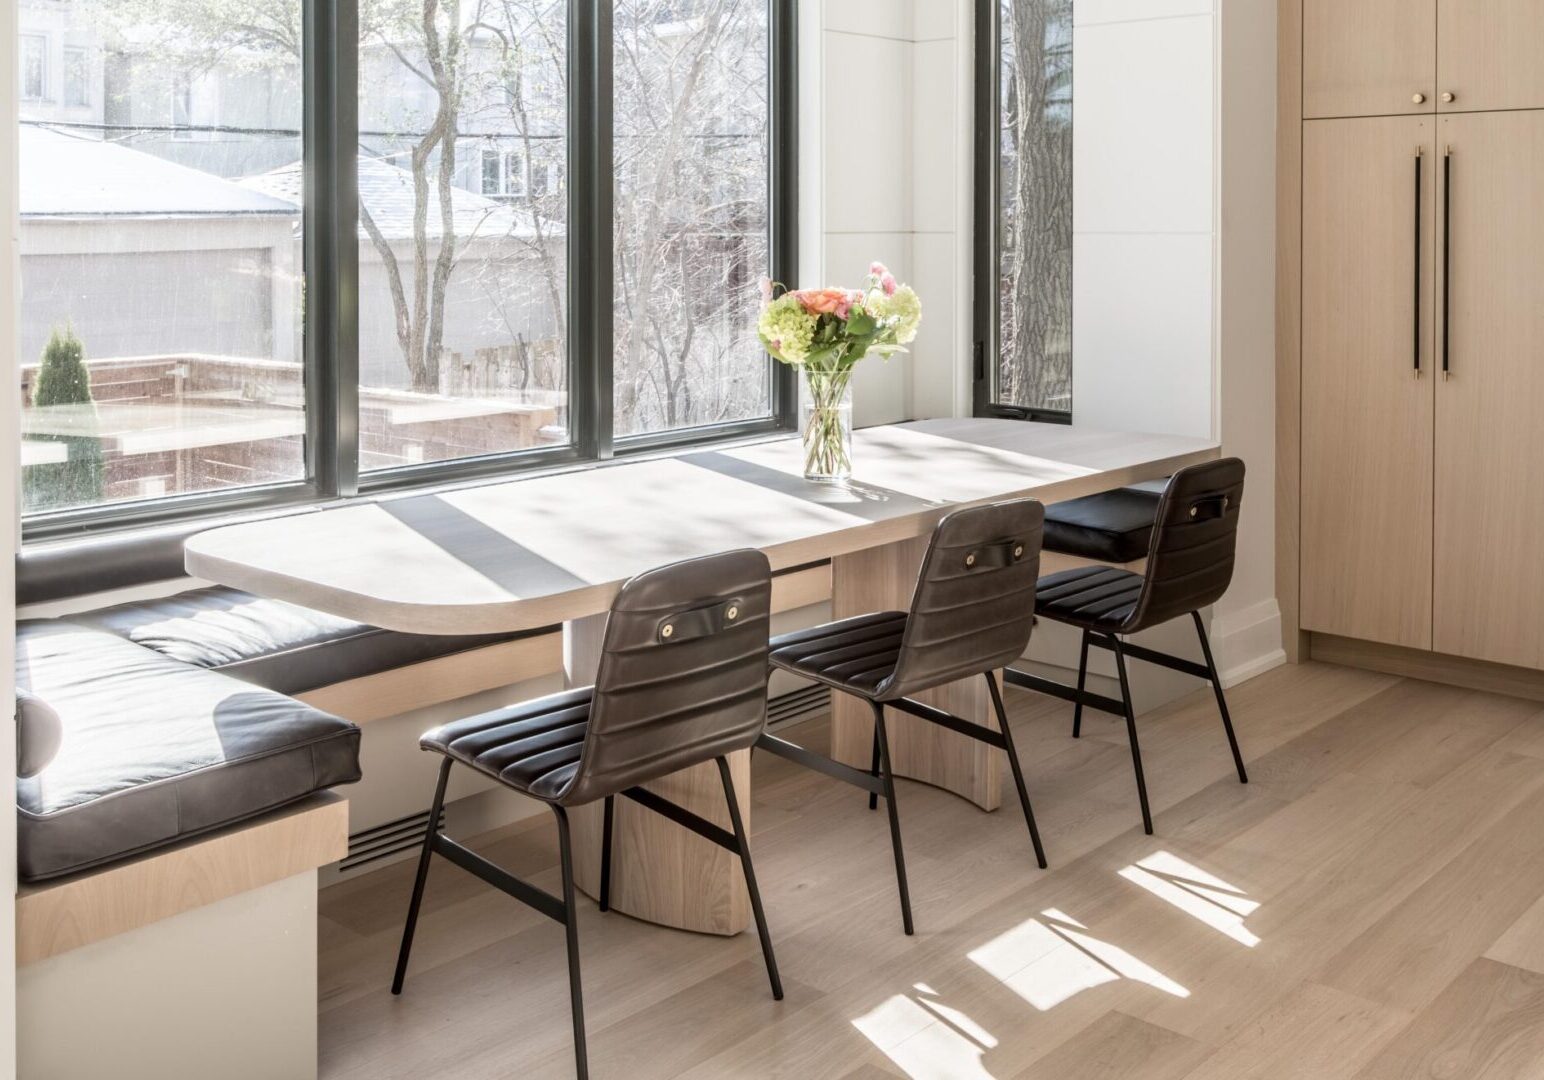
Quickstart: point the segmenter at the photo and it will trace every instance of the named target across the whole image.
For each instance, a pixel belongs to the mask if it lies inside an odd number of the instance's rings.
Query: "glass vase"
[[[818,482],[840,483],[851,477],[852,424],[851,369],[832,372],[804,369],[802,373],[800,400],[800,426],[804,456],[805,479]]]

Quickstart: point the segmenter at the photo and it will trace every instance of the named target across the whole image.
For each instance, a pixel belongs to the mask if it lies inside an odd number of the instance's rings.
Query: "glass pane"
[[[300,163],[301,153],[300,0],[222,0],[221,4],[167,5],[146,0],[70,5],[24,0],[19,7],[22,81],[38,91],[19,111],[22,306],[19,333],[24,509],[31,512],[300,479],[304,473]],[[250,30],[259,20],[288,32],[259,37]],[[296,179],[289,187],[273,181],[287,172]]]
[[[995,400],[1000,403],[1066,412],[1072,410],[1072,0],[1000,0],[1001,151],[1000,254],[1000,347]]]
[[[500,0],[480,5],[361,5],[359,199],[361,469],[369,470],[568,444],[566,330],[566,0]],[[547,170],[553,181],[540,190],[526,183],[527,168]]]
[[[614,17],[615,242],[614,355],[615,433],[620,436],[770,416],[770,365],[753,332],[761,276],[769,274],[768,69],[769,28],[767,5],[750,0],[617,0]]]

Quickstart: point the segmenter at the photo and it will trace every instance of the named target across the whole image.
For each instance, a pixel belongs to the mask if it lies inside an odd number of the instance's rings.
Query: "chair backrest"
[[[766,724],[771,580],[768,558],[755,550],[739,550],[668,565],[639,575],[625,584],[611,606],[605,630],[587,734],[576,776],[563,802],[582,803],[751,745]]]
[[[1237,532],[1246,466],[1239,458],[1224,458],[1181,469],[1173,475],[1158,505],[1142,590],[1125,632],[1136,632],[1214,603],[1228,589],[1233,572]]]
[[[1023,499],[953,511],[938,524],[932,536],[919,573],[895,671],[876,691],[880,699],[893,699],[999,668],[1021,658],[1030,638],[1044,522],[1044,507],[1033,499]]]

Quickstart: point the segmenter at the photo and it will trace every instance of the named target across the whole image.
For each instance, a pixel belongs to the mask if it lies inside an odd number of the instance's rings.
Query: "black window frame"
[[[972,364],[972,398],[973,416],[1063,424],[1073,423],[1073,410],[1058,410],[1011,404],[995,400],[1001,356],[1001,51],[1000,0],[975,0],[974,153]]]
[[[303,0],[303,253],[306,287],[303,357],[306,407],[305,478],[291,482],[182,494],[23,515],[22,544],[44,542],[275,511],[419,488],[430,489],[571,467],[586,467],[633,455],[796,430],[797,386],[794,370],[767,357],[771,394],[771,415],[729,423],[617,437],[613,435],[612,0],[568,0],[567,280],[570,444],[409,465],[361,474],[359,465],[358,91],[358,0]],[[770,277],[793,285],[798,259],[797,0],[764,0],[768,14],[769,144],[768,164]]]

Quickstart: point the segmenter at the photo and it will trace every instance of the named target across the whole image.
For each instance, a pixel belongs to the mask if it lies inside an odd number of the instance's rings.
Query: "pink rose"
[[[897,290],[898,286],[897,281],[891,272],[886,271],[881,277],[881,286],[886,296],[893,296]]]
[[[849,295],[845,290],[834,288],[799,290],[793,294],[806,312],[812,315],[833,314],[846,319],[846,312],[851,306]]]
[[[879,277],[886,275],[888,271],[884,264],[876,260],[870,264],[869,272],[872,276]]]

